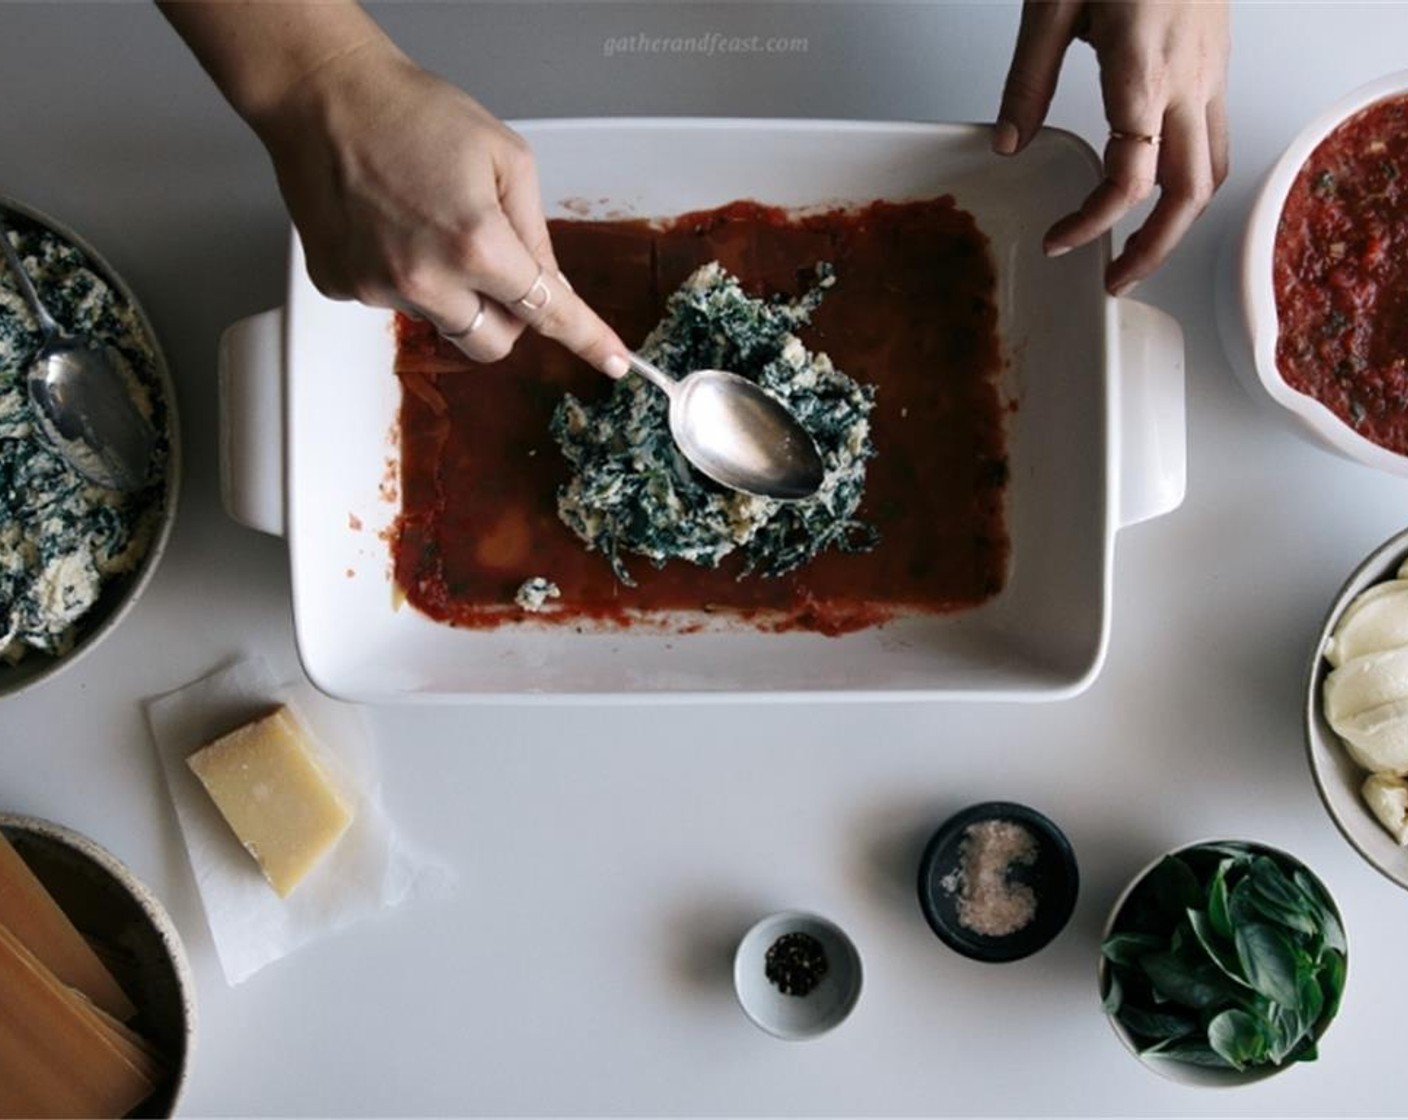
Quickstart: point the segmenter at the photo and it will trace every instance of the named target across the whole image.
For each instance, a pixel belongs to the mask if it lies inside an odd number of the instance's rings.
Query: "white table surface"
[[[228,988],[223,981],[139,704],[242,654],[262,654],[284,675],[296,672],[285,546],[227,521],[218,501],[214,361],[221,328],[280,301],[287,226],[266,157],[149,4],[58,4],[0,7],[0,189],[62,218],[105,252],[146,304],[174,366],[187,437],[183,502],[169,552],[147,595],[118,633],[69,673],[0,707],[0,808],[50,817],[88,833],[126,860],[167,904],[188,945],[200,994],[200,1043],[184,1109],[191,1114],[1387,1114],[1407,1111],[1400,1071],[1408,897],[1367,867],[1334,830],[1309,781],[1298,711],[1308,647],[1337,586],[1362,555],[1405,524],[1405,484],[1321,453],[1278,427],[1232,381],[1214,329],[1212,283],[1218,246],[1239,231],[1259,177],[1304,121],[1352,87],[1404,65],[1408,5],[1248,4],[1236,8],[1230,105],[1234,173],[1213,206],[1141,297],[1176,314],[1187,333],[1188,499],[1176,513],[1120,533],[1116,551],[1113,635],[1105,672],[1084,696],[1056,704],[743,705],[389,708],[371,710],[390,809],[406,833],[457,868],[457,893],[391,913]],[[375,9],[402,46],[506,116],[693,114],[992,120],[1018,15],[1011,4],[401,4]],[[1254,838],[1295,851],[1322,875],[1343,908],[1352,943],[1349,991],[1318,1062],[1234,1093],[1180,1088],[1141,1069],[1110,1033],[1094,990],[1097,943],[1108,909],[1127,879],[1161,850],[1210,835]],[[953,955],[922,924],[910,885],[923,838],[952,810],[991,796],[1028,801],[1064,825],[1080,857],[1083,890],[1071,925],[1051,947],[1022,963],[988,967]],[[858,942],[868,970],[862,1002],[842,1029],[811,1043],[778,1043],[751,1026],[734,1004],[727,966],[735,940],[756,917],[788,906],[815,909],[843,924]],[[606,36],[699,34],[805,36],[809,49],[787,57],[603,56]],[[1099,143],[1103,130],[1091,52],[1075,47],[1050,119]]]

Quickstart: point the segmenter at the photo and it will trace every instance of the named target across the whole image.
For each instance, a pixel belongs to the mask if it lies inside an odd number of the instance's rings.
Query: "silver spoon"
[[[64,459],[77,471],[97,486],[120,491],[137,491],[147,482],[156,441],[156,431],[134,402],[128,365],[117,349],[66,332],[46,310],[10,241],[7,225],[0,218],[0,248],[21,292],[43,333],[43,342],[27,374],[27,390],[42,432]]]
[[[789,410],[755,383],[729,371],[697,370],[678,380],[633,352],[630,356],[631,369],[669,396],[669,423],[672,436],[687,460],[705,475],[724,486],[759,496],[785,500],[801,499],[813,495],[823,482],[824,464],[813,440]]]

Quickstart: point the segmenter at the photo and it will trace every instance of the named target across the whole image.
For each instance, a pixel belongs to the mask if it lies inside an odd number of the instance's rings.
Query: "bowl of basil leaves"
[[[1135,879],[1114,906],[1101,947],[1100,984],[1105,1010],[1118,1036],[1147,1067],[1186,1085],[1231,1086],[1259,1081],[1297,1063],[1316,1059],[1318,1043],[1337,1011],[1347,975],[1347,944],[1339,912],[1320,880],[1295,857],[1263,844],[1228,840],[1199,842],[1160,857]]]

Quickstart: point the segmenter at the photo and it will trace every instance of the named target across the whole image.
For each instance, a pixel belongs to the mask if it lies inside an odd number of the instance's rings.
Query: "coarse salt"
[[[1035,918],[1038,897],[1030,885],[1010,878],[1013,868],[1035,864],[1038,852],[1036,840],[1022,824],[1006,820],[988,820],[969,825],[965,830],[959,853],[959,866],[942,879],[941,885],[946,892],[957,895],[956,907],[959,924],[971,931],[988,937],[1005,937],[1020,931]]]

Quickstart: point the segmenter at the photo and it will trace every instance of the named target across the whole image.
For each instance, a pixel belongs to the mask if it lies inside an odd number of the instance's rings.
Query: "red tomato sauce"
[[[1276,362],[1288,385],[1318,400],[1364,437],[1401,454],[1408,454],[1408,96],[1377,103],[1340,125],[1319,145],[1299,173],[1288,196],[1278,228],[1273,264],[1279,327]]]
[[[402,509],[393,544],[395,578],[411,603],[430,617],[457,625],[486,628],[529,619],[546,624],[627,626],[659,618],[659,612],[701,612],[767,630],[801,629],[836,634],[881,623],[901,613],[952,611],[980,604],[1003,587],[1009,554],[1003,506],[1007,472],[994,271],[986,240],[969,215],[947,198],[799,215],[745,201],[659,223],[640,221],[554,221],[551,230],[558,258],[577,291],[631,344],[638,344],[661,317],[665,300],[695,268],[716,258],[754,294],[798,294],[812,284],[817,261],[833,262],[837,279],[802,338],[853,378],[878,386],[871,430],[876,447],[859,516],[879,526],[882,542],[869,554],[828,553],[786,577],[739,577],[731,557],[712,570],[676,560],[657,570],[645,557],[626,557],[638,587],[629,588],[556,517],[556,494],[568,471],[547,427],[565,390],[587,401],[609,392],[612,383],[563,350],[528,331],[507,360],[488,366],[473,365],[425,324],[399,318],[397,372],[404,386],[400,417]],[[562,589],[549,611],[529,616],[512,602],[521,582],[543,575]]]

